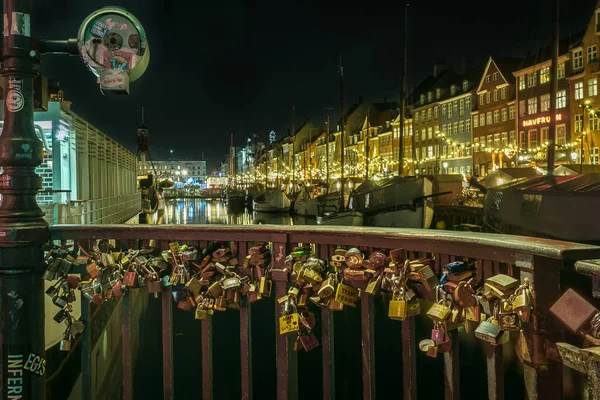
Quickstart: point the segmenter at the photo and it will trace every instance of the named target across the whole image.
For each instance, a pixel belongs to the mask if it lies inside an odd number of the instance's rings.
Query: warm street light
[[[445,170],[446,175],[447,174],[448,164],[449,166],[448,162],[445,162],[442,164]]]
[[[572,161],[575,161],[577,159],[578,155],[578,153],[577,152],[573,152],[572,151],[571,156]]]

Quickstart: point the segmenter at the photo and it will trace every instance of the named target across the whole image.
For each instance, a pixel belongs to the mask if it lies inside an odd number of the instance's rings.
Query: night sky
[[[319,125],[323,123],[326,107],[334,107],[333,113],[339,118],[339,82],[337,66],[342,52],[347,106],[357,102],[360,95],[371,102],[398,100],[402,66],[404,9],[403,1],[334,2],[305,0],[300,2],[262,0],[258,2],[224,1],[122,0],[114,2],[135,15],[145,27],[151,50],[150,64],[144,76],[132,84],[130,97],[102,96],[94,78],[77,57],[45,56],[43,70],[48,77],[58,79],[74,111],[135,152],[136,128],[140,122],[142,105],[146,110],[146,123],[150,129],[151,156],[155,159],[165,158],[170,148],[179,156],[199,158],[204,153],[212,170],[227,152],[231,134],[235,135],[237,145],[254,132],[264,138],[268,131],[275,130],[281,138],[291,127],[291,106],[296,106],[296,127],[309,118]],[[525,51],[550,43],[552,12],[549,0],[513,0],[486,2],[473,0],[455,1],[416,0],[411,2],[409,14],[409,88],[431,73],[433,62],[440,61],[454,66],[464,59],[483,65],[490,55],[523,56]],[[105,0],[35,0],[31,31],[38,37],[57,39],[75,37],[81,21],[91,12],[108,4]],[[597,0],[563,1],[561,12],[561,37],[586,28]]]

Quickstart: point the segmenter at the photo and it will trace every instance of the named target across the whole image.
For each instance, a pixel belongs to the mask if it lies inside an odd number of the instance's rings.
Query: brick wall
[[[42,177],[42,190],[53,190],[52,161],[52,154],[45,154],[43,160],[42,164],[36,168],[36,173]],[[53,195],[48,193],[44,194],[37,194],[37,200],[38,204],[49,204],[53,202]]]

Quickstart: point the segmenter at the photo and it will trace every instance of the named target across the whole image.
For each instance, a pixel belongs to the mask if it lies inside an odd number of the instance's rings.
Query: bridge
[[[272,295],[255,304],[243,300],[238,310],[226,310],[237,314],[240,328],[232,334],[238,339],[225,348],[214,346],[223,330],[219,313],[201,322],[201,354],[197,368],[197,397],[204,399],[239,398],[245,399],[260,398],[294,399],[305,398],[311,389],[315,399],[353,398],[374,399],[377,395],[394,393],[405,399],[444,397],[448,399],[472,398],[475,390],[478,398],[501,399],[515,395],[533,399],[561,399],[565,389],[573,387],[572,376],[580,375],[589,399],[600,399],[600,360],[597,347],[583,349],[581,340],[567,333],[548,310],[567,288],[574,286],[588,290],[581,293],[590,299],[592,284],[600,275],[597,262],[584,260],[600,258],[600,247],[544,239],[493,234],[423,230],[303,226],[212,226],[208,225],[164,226],[56,225],[50,229],[54,243],[78,241],[90,249],[97,238],[110,239],[117,251],[150,244],[164,251],[174,239],[204,249],[215,243],[231,249],[238,260],[244,260],[254,245],[264,244],[273,250],[274,257],[266,270],[274,284]],[[373,295],[363,291],[355,308],[347,307],[341,312],[325,307],[314,307],[320,348],[307,353],[293,351],[295,337],[280,334],[280,305],[277,300],[289,292],[291,269],[283,262],[293,247],[310,244],[316,257],[329,261],[338,248],[358,247],[364,254],[402,249],[408,259],[433,259],[433,270],[439,278],[443,266],[452,261],[463,260],[475,264],[477,281],[482,282],[502,273],[523,282],[528,278],[533,296],[533,313],[530,321],[511,333],[508,343],[496,345],[473,339],[473,334],[460,330],[449,330],[451,347],[431,361],[419,348],[419,342],[431,336],[432,323],[428,318],[410,317],[400,321],[390,320],[387,315],[388,294]],[[147,296],[145,289],[134,290],[118,302],[121,331],[120,339],[123,399],[134,399],[134,364],[140,332],[136,332],[137,318],[131,303],[139,296]],[[147,316],[161,319],[162,328],[163,399],[174,399],[173,309],[174,304],[171,286],[160,291],[162,315]],[[99,335],[93,326],[82,334],[82,383],[76,396],[84,399],[99,398],[95,391],[98,386],[89,351],[93,338]],[[504,353],[509,353],[521,360],[517,373],[508,373]],[[431,292],[420,300],[421,315],[435,303],[435,294]],[[90,315],[96,307],[83,297],[81,301],[82,315]],[[262,328],[260,336],[255,331],[258,322]],[[275,339],[263,333],[270,330],[275,334]],[[350,368],[355,359],[361,368]],[[573,374],[563,374],[563,368],[571,369]],[[270,367],[277,373],[265,376]],[[251,312],[258,306],[259,314]]]

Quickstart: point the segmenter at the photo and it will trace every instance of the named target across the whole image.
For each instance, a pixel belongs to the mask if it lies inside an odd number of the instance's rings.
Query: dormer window
[[[422,94],[420,96],[420,102],[422,106],[425,102],[425,96],[426,95]]]
[[[469,84],[468,80],[464,80],[463,83],[463,91],[466,92],[467,92],[469,88]]]
[[[441,90],[442,89],[438,88],[436,90],[436,99],[438,99],[438,101],[441,97]]]
[[[595,32],[596,34],[600,34],[600,9],[597,9],[595,13]]]
[[[432,94],[433,93],[429,92],[427,94],[427,101],[430,102],[432,101]]]
[[[456,87],[455,85],[451,85],[450,90],[451,97],[452,95],[453,97],[456,93]]]

